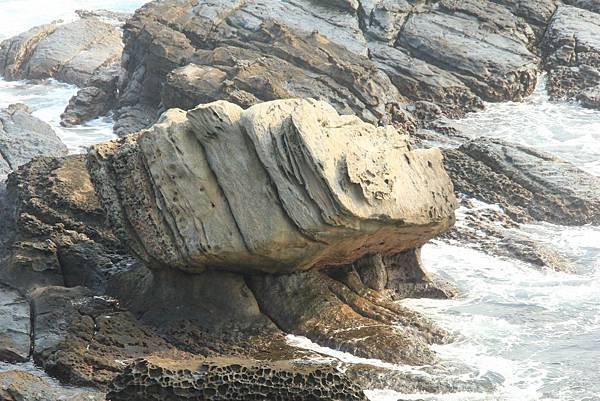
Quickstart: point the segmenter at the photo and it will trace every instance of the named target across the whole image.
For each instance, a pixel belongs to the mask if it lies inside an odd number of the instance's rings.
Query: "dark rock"
[[[31,333],[30,324],[30,309],[29,302],[16,291],[7,287],[0,286],[0,360],[7,362],[24,362],[29,359],[30,349],[30,337]]]
[[[230,401],[241,400],[273,400],[278,399],[293,401],[315,400],[332,401],[368,400],[361,389],[334,368],[325,365],[295,365],[288,362],[278,362],[266,363],[232,358],[189,360],[166,360],[154,358],[138,361],[129,366],[125,372],[114,381],[106,399],[112,401],[185,400],[191,398],[199,400]]]
[[[548,91],[552,99],[578,99],[587,107],[598,108],[597,89],[600,85],[600,20],[599,15],[593,12],[570,6],[562,5],[557,10],[546,32],[543,45],[546,67],[549,71]]]
[[[87,82],[85,87],[79,90],[77,94],[70,99],[69,103],[61,117],[61,125],[66,126],[71,126],[80,124],[98,117],[104,116],[113,109],[116,104],[119,80],[123,72],[119,64],[115,64],[98,69]]]
[[[363,287],[358,276],[335,277],[343,281],[337,281],[321,272],[312,271],[290,275],[264,275],[247,277],[249,284],[257,299],[262,311],[266,314],[282,329],[287,332],[307,337],[321,345],[348,352],[361,357],[379,359],[390,362],[399,362],[413,364],[432,363],[436,356],[428,349],[428,344],[443,342],[447,334],[425,319],[384,299],[378,294]]]
[[[95,17],[90,17],[77,20],[67,24],[57,22],[33,28],[26,32],[4,41],[0,45],[0,72],[7,80],[54,78],[61,81],[81,86],[100,68],[114,62],[120,58],[123,47],[120,30],[112,25],[106,23]]]
[[[244,107],[263,101],[292,97],[313,97],[328,101],[342,114],[351,113],[371,122],[415,125],[405,110],[407,100],[439,102],[440,111],[454,117],[481,107],[481,99],[493,101],[518,100],[530,94],[535,86],[539,60],[533,53],[537,38],[554,10],[552,0],[530,7],[509,1],[499,1],[503,6],[483,0],[426,2],[404,1],[340,1],[324,3],[304,0],[199,3],[170,1],[147,4],[126,25],[124,58],[127,76],[115,115],[117,133],[124,134],[139,130],[156,121],[163,106],[189,108],[199,103],[225,99]],[[533,30],[521,17],[537,25]]]
[[[6,109],[0,110],[0,181],[2,181],[9,172],[26,163],[34,157],[39,155],[62,156],[67,154],[67,149],[50,126],[46,123],[31,115],[31,111],[25,104],[13,104]]]
[[[62,387],[58,385],[44,376],[24,371],[13,370],[9,371],[0,372],[0,400],[5,401],[55,401],[59,400],[64,401],[103,401],[105,398],[105,394],[94,390],[84,389],[77,389]]]
[[[89,290],[82,288],[46,287],[32,293],[34,360],[51,375],[67,383],[82,386],[104,386],[111,382],[117,374],[123,371],[129,360],[157,353],[167,353],[173,348],[151,330],[139,323],[133,315],[121,309],[117,301],[106,297],[93,296]]]
[[[490,204],[497,204],[504,208],[511,217],[523,222],[533,219],[565,225],[598,224],[600,220],[600,183],[599,179],[552,155],[534,150],[525,146],[488,138],[479,138],[465,144],[458,149],[445,151],[446,165],[458,192],[478,199]]]
[[[7,186],[8,208],[7,225],[13,231],[9,239],[7,259],[0,270],[0,281],[26,292],[37,287],[49,285],[65,285],[65,279],[61,259],[61,255],[68,274],[73,272],[73,277],[68,277],[67,281],[78,284],[90,284],[90,280],[82,277],[93,273],[77,273],[77,269],[90,268],[90,272],[100,269],[88,266],[90,259],[102,265],[99,253],[117,254],[121,246],[106,223],[105,215],[97,199],[86,169],[83,156],[70,156],[63,158],[38,158],[20,168],[9,177]],[[94,256],[85,252],[76,252],[76,243],[89,251],[96,252]],[[110,256],[110,260],[117,260],[117,256]],[[81,258],[80,262],[75,261],[76,256]],[[102,251],[103,246],[109,250]]]

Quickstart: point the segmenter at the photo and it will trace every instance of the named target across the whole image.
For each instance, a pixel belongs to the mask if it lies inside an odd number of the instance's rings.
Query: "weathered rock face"
[[[592,108],[600,108],[600,19],[597,13],[570,6],[560,6],[554,16],[546,32],[543,46],[547,67],[549,71],[549,93],[553,99],[579,99],[584,106]]]
[[[28,359],[30,352],[30,309],[29,302],[16,291],[12,289],[0,285],[0,361],[15,362],[23,362]]]
[[[26,163],[34,157],[39,155],[62,156],[67,154],[67,149],[49,125],[35,117],[31,115],[31,110],[23,104],[13,104],[6,109],[0,110],[0,181],[4,180],[9,172]]]
[[[26,79],[39,79],[52,78],[79,86],[83,86],[98,69],[119,60],[123,49],[120,29],[95,17],[87,17],[67,24],[53,23],[33,28],[26,32],[4,41],[0,45],[0,75],[9,80]]]
[[[368,400],[361,389],[338,371],[328,366],[320,365],[293,365],[286,362],[272,363],[268,364],[231,358],[179,361],[152,358],[138,361],[128,367],[126,371],[115,380],[107,397],[109,401],[184,400],[192,398],[198,400],[230,401],[279,399],[293,401],[315,400],[334,401],[351,401]]]
[[[406,101],[427,101],[436,103],[446,115],[457,115],[481,107],[481,100],[499,101],[521,99],[532,91],[535,85],[539,59],[531,51],[556,6],[552,0],[529,6],[513,1],[498,1],[499,5],[484,0],[426,2],[416,1],[356,1],[316,2],[307,0],[202,2],[169,0],[147,4],[126,23],[124,60],[128,75],[119,98],[116,129],[119,134],[134,132],[155,122],[163,108],[189,108],[197,104],[224,99],[246,108],[259,102],[292,97],[311,97],[331,103],[342,114],[355,114],[369,122],[397,122],[412,124],[403,109]]]
[[[7,245],[5,262],[0,270],[0,281],[26,292],[40,286],[65,284],[65,272],[69,285],[80,285],[101,286],[102,281],[93,279],[105,276],[118,269],[119,265],[128,263],[127,256],[119,252],[120,245],[106,224],[104,213],[96,197],[95,192],[86,170],[83,156],[70,156],[63,158],[38,158],[19,169],[9,177],[5,205],[3,210],[6,227],[13,229],[4,236]]]
[[[106,297],[95,296],[89,290],[82,288],[47,287],[36,291],[32,295],[34,360],[50,374],[67,383],[83,386],[107,386],[123,368],[126,361],[156,353],[165,353],[172,349],[165,341],[135,319],[132,314],[119,308],[117,301]]]
[[[457,150],[445,151],[446,167],[453,179],[457,191],[491,204],[497,204],[503,207],[509,215],[519,221],[539,220],[566,225],[598,224],[600,220],[600,183],[599,179],[552,155],[540,152],[522,145],[512,144],[496,139],[478,138],[462,146]]]
[[[177,267],[192,271],[208,267],[242,271],[292,272],[320,266],[349,264],[369,253],[397,253],[418,247],[435,235],[446,230],[453,222],[456,203],[450,182],[442,166],[441,153],[435,149],[411,151],[407,138],[391,127],[377,128],[352,116],[341,116],[329,105],[311,100],[289,100],[264,103],[245,110],[224,101],[199,107],[187,113],[179,110],[171,110],[151,129],[119,141],[96,146],[88,158],[94,182],[117,234],[146,262]]]

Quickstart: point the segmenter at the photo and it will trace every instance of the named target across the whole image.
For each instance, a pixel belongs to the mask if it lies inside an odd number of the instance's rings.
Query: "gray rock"
[[[127,74],[116,111],[116,132],[122,135],[145,127],[157,120],[162,105],[186,109],[197,103],[225,99],[246,108],[259,102],[292,97],[312,97],[327,101],[343,114],[355,114],[369,122],[415,124],[406,112],[407,100],[439,102],[441,112],[450,116],[458,116],[481,107],[481,101],[520,100],[532,92],[536,83],[540,60],[535,54],[538,40],[554,10],[552,0],[529,6],[508,0],[495,3],[483,0],[426,2],[381,0],[316,2],[311,0],[203,2],[199,4],[170,0],[148,4],[136,13],[126,24],[124,58]]]
[[[452,178],[457,191],[488,203],[501,205],[511,216],[519,221],[541,220],[564,225],[598,224],[600,220],[600,179],[585,172],[571,164],[552,155],[534,150],[525,146],[488,138],[478,138],[454,150],[446,151],[446,166]]]
[[[7,362],[24,362],[29,359],[30,349],[30,309],[29,302],[16,291],[12,289],[0,285],[0,360]]]
[[[123,47],[120,29],[106,23],[95,17],[90,17],[77,20],[66,24],[62,24],[58,22],[33,28],[26,32],[4,41],[0,45],[0,74],[9,80],[54,78],[60,81],[83,86],[94,73],[101,67],[112,63],[120,59]]]
[[[435,149],[411,151],[407,137],[391,127],[377,128],[352,116],[341,116],[328,104],[311,100],[288,100],[263,103],[245,110],[226,102],[217,102],[199,107],[187,113],[171,109],[154,128],[119,141],[95,146],[88,159],[93,179],[116,233],[147,263],[179,267],[191,271],[200,271],[207,267],[241,271],[292,272],[319,266],[348,264],[369,253],[397,253],[420,246],[437,233],[443,232],[453,223],[455,202],[450,182],[442,167],[441,153]]]
[[[588,10],[593,12],[600,13],[600,1],[596,0],[565,0],[564,2],[567,4],[584,9]]]
[[[88,389],[78,389],[63,387],[41,374],[36,374],[25,371],[12,370],[8,371],[0,372],[0,399],[4,401],[55,401],[59,400],[64,401],[103,401],[105,398],[105,394],[99,391]]]
[[[595,97],[594,92],[600,84],[600,21],[599,14],[571,6],[562,5],[557,10],[546,32],[543,44],[546,66],[549,71],[548,89],[550,96],[554,99],[578,99],[587,107],[598,108],[598,102],[594,101]]]
[[[23,104],[13,104],[6,109],[0,110],[0,182],[11,171],[26,163],[36,156],[44,155],[57,156],[67,155],[67,149],[50,126],[46,123],[31,115],[31,110]]]

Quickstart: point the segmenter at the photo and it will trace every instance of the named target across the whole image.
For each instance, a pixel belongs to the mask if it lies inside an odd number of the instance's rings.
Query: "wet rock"
[[[85,389],[77,389],[61,387],[47,378],[43,376],[24,371],[10,371],[0,372],[0,399],[3,401],[54,401],[58,400],[65,401],[103,401],[106,395],[97,391]]]
[[[426,319],[385,299],[379,294],[363,287],[358,276],[352,274],[334,279],[318,271],[286,275],[262,275],[249,277],[248,282],[257,299],[262,311],[286,332],[307,337],[318,344],[351,353],[356,356],[379,359],[393,363],[426,364],[436,360],[427,344],[444,342],[447,334]]]
[[[542,269],[546,268],[556,271],[571,273],[576,272],[576,266],[556,249],[530,236],[522,230],[522,226],[506,214],[504,210],[496,205],[487,205],[473,199],[463,198],[457,214],[457,224],[448,232],[441,237],[452,242],[458,242],[463,246],[470,247],[492,255],[523,261],[536,268]]]
[[[51,375],[66,383],[82,386],[104,386],[111,382],[125,367],[131,360],[156,353],[165,353],[173,348],[150,329],[137,321],[132,314],[120,308],[117,301],[106,297],[94,296],[89,290],[82,288],[47,287],[33,292],[32,297],[34,360]]]
[[[261,363],[253,361],[230,358],[181,361],[165,360],[153,358],[135,362],[113,382],[106,400],[115,401],[160,400],[164,399],[175,400],[183,400],[188,398],[218,400],[281,399],[296,401],[314,399],[334,401],[368,400],[361,389],[333,367],[319,365],[294,365],[288,362]]]
[[[98,69],[87,82],[85,87],[79,90],[76,95],[71,98],[67,107],[61,117],[61,125],[68,126],[78,125],[98,117],[105,116],[116,104],[116,99],[118,91],[118,83],[123,71],[119,64],[115,64]]]
[[[455,201],[451,185],[442,167],[441,153],[435,149],[411,151],[407,138],[392,128],[376,128],[352,116],[340,116],[330,105],[312,100],[289,100],[263,103],[245,110],[224,101],[198,107],[187,113],[172,109],[153,128],[122,140],[96,146],[88,157],[93,179],[116,233],[147,263],[173,266],[190,271],[200,271],[207,267],[238,271],[292,272],[319,266],[348,264],[369,253],[397,253],[417,247],[453,224]]]
[[[31,115],[31,111],[25,104],[12,104],[8,108],[0,110],[0,182],[4,179],[9,172],[26,163],[34,157],[40,155],[61,156],[67,154],[67,149],[50,126],[46,123]]]
[[[563,5],[558,8],[547,30],[543,44],[546,66],[549,71],[548,92],[553,99],[580,99],[585,106],[595,108],[599,106],[595,100],[600,82],[600,21],[597,13],[570,6]]]
[[[7,362],[24,362],[29,358],[30,350],[30,309],[29,302],[16,291],[7,287],[0,286],[0,360]]]
[[[57,22],[33,28],[26,32],[4,41],[0,45],[0,74],[9,80],[54,78],[61,81],[81,86],[100,68],[110,64],[120,59],[123,47],[120,30],[116,27],[106,23],[95,17],[81,19],[65,24]]]
[[[600,182],[597,178],[554,156],[525,146],[489,138],[477,138],[454,150],[445,151],[445,164],[458,192],[478,199],[490,204],[499,204],[512,218],[522,222],[537,220],[566,225],[597,224],[600,220]]]

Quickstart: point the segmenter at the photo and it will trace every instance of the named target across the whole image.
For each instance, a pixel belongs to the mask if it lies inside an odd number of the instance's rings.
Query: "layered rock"
[[[407,1],[395,2],[379,1],[318,3],[307,0],[224,2],[172,1],[148,3],[126,23],[124,60],[127,76],[119,98],[116,129],[119,134],[134,132],[155,122],[164,107],[188,108],[197,104],[224,99],[246,108],[259,102],[292,97],[311,97],[330,102],[341,114],[355,114],[369,122],[412,123],[405,111],[407,102],[436,102],[441,112],[453,116],[482,107],[482,101],[518,100],[531,93],[535,85],[539,61],[533,50],[548,18],[554,10],[554,2],[547,0],[538,6],[529,6],[510,1],[498,1],[502,6],[483,0],[425,2]],[[535,25],[534,29],[520,17]]]
[[[361,389],[336,370],[328,366],[310,364],[296,365],[285,362],[267,364],[254,361],[231,358],[188,360],[179,361],[152,358],[134,362],[125,372],[115,380],[107,397],[109,401],[186,400],[191,398],[199,400],[227,400],[278,399],[294,401],[306,400],[347,401],[368,400]]]
[[[450,182],[442,167],[441,153],[435,149],[411,151],[407,138],[391,127],[377,128],[351,116],[341,116],[328,104],[311,100],[290,100],[263,103],[245,110],[224,101],[199,107],[187,113],[179,110],[171,110],[151,129],[119,141],[96,146],[88,157],[93,179],[116,233],[146,262],[199,271],[207,267],[241,271],[292,272],[323,266],[348,264],[369,253],[397,253],[418,247],[435,235],[446,230],[453,223],[455,202]]]
[[[0,181],[4,180],[9,172],[26,163],[34,157],[41,155],[62,156],[67,154],[67,149],[50,126],[46,123],[31,115],[31,111],[25,104],[12,104],[8,108],[0,110]]]
[[[491,204],[498,204],[518,221],[540,220],[565,225],[599,224],[600,220],[600,179],[555,156],[521,145],[509,143],[497,139],[485,138],[478,138],[463,145],[456,150],[445,151],[446,160],[445,165],[453,179],[457,191]]]
[[[9,80],[54,78],[61,81],[81,86],[100,68],[120,60],[123,47],[120,29],[95,17],[87,17],[65,24],[58,22],[36,27],[24,33],[4,41],[0,45],[0,75]]]
[[[543,45],[547,67],[549,71],[548,90],[553,99],[579,99],[584,106],[592,108],[600,108],[600,23],[597,13],[566,5],[558,8],[547,30]]]

